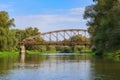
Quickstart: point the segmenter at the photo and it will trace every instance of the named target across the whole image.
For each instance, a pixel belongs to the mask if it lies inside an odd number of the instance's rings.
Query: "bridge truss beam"
[[[88,34],[88,31],[83,29],[68,29],[66,30],[59,30],[48,32],[43,33],[33,36],[23,39],[23,42],[21,43],[25,44],[38,45],[48,45],[46,44],[51,45],[90,45],[90,42],[88,42],[85,40],[81,42],[79,41],[74,41],[76,42],[72,41],[65,41],[76,35],[81,35],[85,37],[87,37],[89,36],[85,34]],[[35,41],[32,40],[36,38],[43,38],[44,41],[40,41],[42,42],[39,41],[40,42]]]

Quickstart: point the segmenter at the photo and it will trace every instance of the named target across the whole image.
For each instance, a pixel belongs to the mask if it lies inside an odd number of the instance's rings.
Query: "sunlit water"
[[[0,80],[120,80],[120,63],[109,60],[102,58],[97,57],[93,57],[89,55],[27,55],[25,60],[20,60],[19,57],[7,57],[1,58],[0,56]]]

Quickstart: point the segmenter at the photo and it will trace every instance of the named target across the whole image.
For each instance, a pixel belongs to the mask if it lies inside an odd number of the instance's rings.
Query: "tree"
[[[8,13],[4,11],[0,11],[0,51],[11,51],[16,50],[17,40],[15,36],[15,34],[10,28],[10,27],[15,26],[13,17],[12,19],[9,18]]]
[[[57,52],[56,51],[56,47],[53,45],[48,45],[50,46],[46,46],[46,51],[53,53]]]
[[[90,34],[92,43],[95,47],[97,51],[97,54],[103,55],[101,54],[107,52],[112,52],[117,50],[120,49],[120,46],[117,45],[120,45],[120,41],[119,43],[120,37],[119,39],[120,35],[119,36],[120,32],[120,16],[119,18],[120,10],[120,1],[118,0],[93,0],[97,3],[95,5],[91,5],[87,7],[86,8],[84,15],[84,18],[87,19],[89,18],[89,20],[87,24],[89,27],[88,29]]]
[[[0,28],[0,51],[11,51],[16,50],[16,46],[18,41],[15,36],[15,33],[12,31],[8,29]]]
[[[77,41],[82,42],[89,41],[89,38],[86,37],[81,35],[75,35],[71,37],[70,36],[69,41]]]
[[[5,11],[0,11],[0,27],[7,28],[9,28],[16,25],[14,23],[14,18],[10,19],[7,12]]]

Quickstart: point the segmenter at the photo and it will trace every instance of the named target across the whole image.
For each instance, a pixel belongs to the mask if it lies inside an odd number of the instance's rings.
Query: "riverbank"
[[[19,54],[19,52],[9,52],[3,51],[5,52],[0,52],[0,57],[11,56],[18,56]],[[41,52],[35,51],[37,52],[33,51],[26,51],[26,54],[30,55],[31,54],[54,54],[59,53],[63,54],[60,52],[48,52],[50,51],[45,52]],[[89,54],[94,55],[94,53],[92,52],[72,52],[75,54]],[[68,54],[70,54],[69,52]]]
[[[112,60],[120,62],[120,50],[117,50],[117,51],[110,53],[105,54],[104,56],[108,58],[108,59],[112,59]]]
[[[51,52],[47,51],[45,52],[33,51],[28,51],[27,49],[26,54],[45,54],[54,53],[58,53],[56,52]]]
[[[19,54],[19,52],[0,52],[0,57],[13,56],[18,56]]]
[[[115,61],[120,62],[120,51],[116,51],[115,53],[108,53],[104,55],[103,56],[108,59],[111,59]],[[57,53],[58,54],[62,55],[65,53],[55,52],[43,52],[45,53],[41,52],[39,52],[35,51],[37,52],[33,51],[26,51],[27,56],[28,55],[32,55],[36,54],[40,55],[38,54],[43,55],[52,55],[53,53],[53,55]],[[19,56],[19,52],[0,52],[0,57],[4,57],[13,56]],[[84,54],[95,55],[95,52],[81,52],[79,53],[68,53],[68,55],[70,54],[74,55],[73,54],[79,55],[80,54]]]
[[[45,52],[41,52],[35,51],[37,52],[33,51],[26,51],[26,54],[54,54],[58,53],[62,54],[63,52],[63,54],[67,52],[54,51],[56,52],[47,51]],[[71,52],[67,54],[72,54],[70,53],[75,54],[88,54],[95,55],[95,53],[90,51],[86,51],[82,52]]]

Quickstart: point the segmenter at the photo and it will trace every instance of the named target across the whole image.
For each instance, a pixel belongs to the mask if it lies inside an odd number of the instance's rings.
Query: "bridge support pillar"
[[[25,58],[26,50],[25,49],[25,45],[20,45],[20,58]]]

